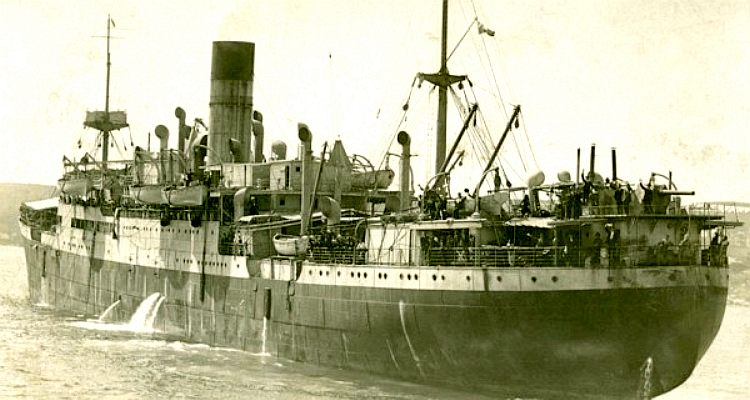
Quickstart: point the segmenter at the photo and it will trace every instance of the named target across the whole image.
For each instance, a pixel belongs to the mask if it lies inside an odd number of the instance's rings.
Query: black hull
[[[699,285],[629,289],[492,292],[387,289],[306,284],[257,278],[235,279],[199,274],[114,263],[52,250],[29,240],[26,251],[31,302],[44,302],[57,309],[90,315],[101,314],[113,301],[121,300],[112,317],[126,321],[146,296],[157,291],[167,295],[157,318],[156,328],[176,338],[258,352],[263,349],[264,316],[268,316],[265,350],[278,357],[324,365],[377,373],[420,382],[446,384],[494,394],[569,398],[572,394],[632,398],[644,387],[644,367],[650,357],[653,363],[650,396],[666,392],[686,380],[718,332],[724,314],[727,292],[726,286]]]

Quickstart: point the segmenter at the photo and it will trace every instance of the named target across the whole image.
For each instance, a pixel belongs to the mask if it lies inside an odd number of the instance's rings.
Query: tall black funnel
[[[229,41],[218,41],[213,43],[213,49],[211,75],[209,133],[208,145],[211,149],[208,153],[208,164],[213,165],[225,162],[246,162],[251,161],[252,149],[251,145],[252,131],[253,80],[254,74],[254,43]],[[233,159],[230,144],[231,139],[237,140],[242,148],[243,160]]]

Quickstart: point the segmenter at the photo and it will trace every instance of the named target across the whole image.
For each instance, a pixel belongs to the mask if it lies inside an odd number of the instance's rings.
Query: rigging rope
[[[484,71],[485,75],[492,76],[494,84],[495,93],[491,93],[500,109],[502,109],[506,119],[510,117],[505,106],[505,102],[502,96],[497,80],[491,58],[490,59],[485,39],[481,34],[479,34],[483,46],[487,64],[489,64],[489,68],[485,64],[485,60],[480,57],[480,63]],[[478,15],[475,4],[472,0],[472,7],[474,15],[474,19],[478,21]],[[480,50],[477,45],[474,38],[472,36],[472,43],[477,53],[479,54]],[[465,16],[467,16],[462,4],[461,9]]]
[[[467,28],[466,30],[446,59],[446,63],[448,61],[458,48],[467,35],[474,24],[478,21],[477,18],[474,18]]]
[[[523,112],[521,112],[519,116],[519,118],[523,127],[524,134],[525,134],[528,146],[537,169],[539,169],[539,164],[536,158],[535,153],[532,146],[531,147],[531,142],[528,133],[525,122],[525,118],[523,114]]]
[[[416,76],[413,80],[408,93],[406,101],[402,107],[403,112],[401,117],[398,122],[395,129],[393,129],[387,144],[387,146],[379,146],[382,150],[380,157],[380,161],[377,168],[378,170],[382,169],[384,165],[387,165],[387,161],[389,149],[393,144],[402,125],[406,120],[407,115],[409,108],[409,104],[417,78]]]

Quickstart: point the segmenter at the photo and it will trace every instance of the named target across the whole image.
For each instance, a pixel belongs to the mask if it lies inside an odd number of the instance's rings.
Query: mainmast
[[[423,73],[418,74],[419,79],[427,81],[438,87],[438,104],[437,127],[436,145],[435,168],[435,174],[439,173],[444,162],[446,149],[447,103],[447,88],[453,84],[460,82],[466,79],[466,75],[451,75],[448,70],[447,65],[447,43],[448,21],[448,0],[443,0],[442,15],[441,55],[439,72],[431,74]]]

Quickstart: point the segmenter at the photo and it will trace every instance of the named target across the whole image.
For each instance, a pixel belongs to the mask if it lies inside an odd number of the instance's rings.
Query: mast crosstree
[[[463,81],[467,79],[467,75],[453,75],[449,73],[447,65],[447,43],[448,21],[448,0],[443,0],[442,12],[441,61],[440,70],[436,73],[418,73],[417,76],[419,80],[430,82],[438,88],[438,104],[437,127],[436,144],[435,167],[435,174],[439,173],[444,162],[446,154],[447,106],[447,88],[452,85]]]
[[[96,129],[102,133],[102,171],[106,170],[107,166],[109,149],[109,137],[111,132],[128,126],[126,114],[124,111],[109,112],[109,104],[111,57],[110,50],[111,28],[115,23],[108,14],[107,23],[106,48],[107,53],[106,64],[105,106],[104,111],[88,111],[84,122],[84,126]]]

